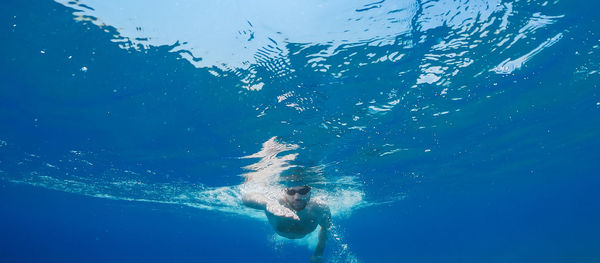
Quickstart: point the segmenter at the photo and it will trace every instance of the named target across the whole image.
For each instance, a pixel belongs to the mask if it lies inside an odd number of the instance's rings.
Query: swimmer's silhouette
[[[270,223],[278,234],[284,237],[291,239],[301,238],[314,231],[319,224],[320,230],[318,238],[318,243],[310,262],[322,262],[322,258],[326,242],[331,225],[331,214],[328,206],[324,203],[315,199],[311,199],[311,187],[307,185],[298,183],[292,183],[290,187],[279,189],[277,196],[274,198],[269,198],[264,193],[256,192],[243,193],[242,200],[246,206],[264,211]]]

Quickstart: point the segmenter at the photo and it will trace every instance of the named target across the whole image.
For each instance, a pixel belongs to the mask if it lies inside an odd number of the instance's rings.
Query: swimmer
[[[331,225],[331,214],[328,206],[322,202],[311,200],[311,187],[304,185],[290,187],[284,188],[279,197],[275,199],[271,199],[261,193],[247,193],[242,196],[243,203],[248,207],[265,211],[267,217],[269,222],[277,233],[282,236],[291,239],[296,239],[301,238],[314,231],[319,224],[320,230],[318,236],[318,243],[310,262],[323,262],[322,258]]]

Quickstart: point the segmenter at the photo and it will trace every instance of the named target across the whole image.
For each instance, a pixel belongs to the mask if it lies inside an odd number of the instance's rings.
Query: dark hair
[[[309,167],[298,165],[299,166],[292,167],[283,172],[280,176],[280,183],[286,187],[303,186],[312,186],[319,183],[324,181],[321,169],[317,166],[313,167]]]

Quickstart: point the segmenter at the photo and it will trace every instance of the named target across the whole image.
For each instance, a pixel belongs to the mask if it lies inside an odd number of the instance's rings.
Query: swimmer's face
[[[289,187],[284,190],[285,198],[286,202],[290,205],[290,207],[297,211],[299,211],[305,208],[307,204],[310,199],[311,192],[311,188],[308,186],[296,186],[294,187]]]

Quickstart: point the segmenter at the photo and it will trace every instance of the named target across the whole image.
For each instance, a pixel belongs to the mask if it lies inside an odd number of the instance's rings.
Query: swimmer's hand
[[[322,256],[318,255],[313,255],[310,260],[310,263],[322,263],[323,261],[323,260]]]
[[[266,205],[266,210],[274,215],[279,217],[292,218],[296,220],[300,220],[300,219],[294,211],[282,205],[277,202],[268,202]]]

